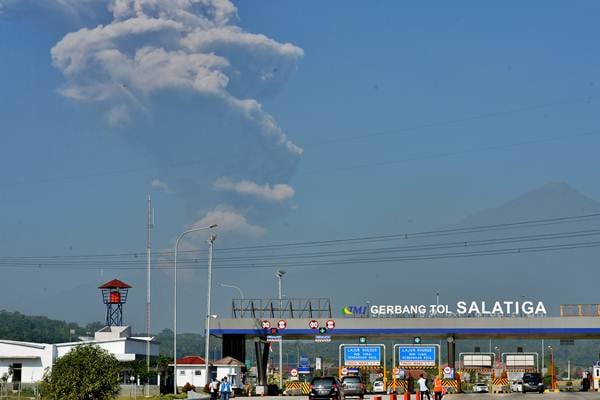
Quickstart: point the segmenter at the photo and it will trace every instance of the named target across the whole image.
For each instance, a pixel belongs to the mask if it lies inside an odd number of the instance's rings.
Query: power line
[[[391,234],[361,236],[359,237],[312,241],[292,242],[240,247],[233,247],[218,249],[219,253],[236,252],[244,251],[248,252],[264,250],[284,250],[290,248],[313,248],[376,243],[393,240],[423,239],[428,238],[469,234],[528,228],[536,228],[567,223],[580,222],[600,217],[600,212],[586,214],[551,218],[524,220],[497,224],[466,226],[442,229]],[[24,256],[0,256],[0,263],[6,263],[22,261],[28,261],[34,264],[53,261],[85,263],[83,262],[117,262],[140,263],[145,262],[144,252],[116,253],[81,255]],[[523,238],[543,237],[543,235],[559,235],[585,233],[590,231],[571,231],[546,234],[531,235]],[[171,250],[152,253],[154,257],[167,257],[173,254]],[[478,239],[487,241],[514,239],[519,237],[504,237],[506,238]],[[195,254],[203,252],[196,250],[179,251],[183,254]],[[451,242],[441,243],[441,245],[451,244]],[[440,245],[433,243],[425,246]],[[457,243],[465,243],[464,239]],[[467,241],[473,243],[478,241]]]
[[[395,165],[415,161],[420,161],[438,159],[468,154],[481,153],[530,145],[559,141],[581,137],[596,135],[600,134],[600,129],[595,129],[576,134],[568,135],[559,135],[551,137],[533,139],[517,142],[505,144],[486,146],[474,147],[469,149],[429,154],[401,159],[370,163],[363,163],[350,166],[336,167],[317,169],[297,174],[299,175],[307,174],[305,175],[320,174],[330,172],[341,172],[361,169]]]
[[[600,247],[600,241],[589,241],[564,244],[558,244],[538,246],[502,248],[476,251],[454,252],[423,254],[411,256],[352,259],[333,260],[314,262],[278,262],[270,264],[262,263],[239,265],[226,265],[213,267],[219,269],[270,269],[283,266],[287,268],[302,268],[336,266],[344,266],[356,264],[367,264],[389,262],[423,261],[432,260],[441,260],[459,258],[465,258],[485,256],[494,256],[516,254],[536,253]],[[144,269],[144,266],[128,267],[106,265],[99,267],[58,266],[54,269],[81,270],[102,270],[106,269],[117,270],[137,270]],[[207,268],[203,264],[198,266],[182,266],[183,269],[196,270],[202,270]],[[44,269],[47,267],[41,266],[29,265],[22,268]],[[157,266],[156,269],[171,269],[171,267],[163,266]],[[10,268],[10,266],[0,264],[0,268]]]
[[[459,118],[423,123],[414,126],[383,130],[351,136],[339,137],[310,143],[305,146],[307,148],[342,142],[360,140],[375,137],[391,135],[406,134],[425,129],[453,125],[468,122],[508,115],[557,106],[558,105],[569,105],[587,102],[589,98],[569,101],[546,103],[536,104],[508,110],[497,111],[479,114],[468,117]]]

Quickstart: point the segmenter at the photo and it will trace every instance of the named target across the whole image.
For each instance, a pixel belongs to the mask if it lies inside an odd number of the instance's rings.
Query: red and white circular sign
[[[293,377],[294,377],[298,376],[298,371],[297,369],[293,369],[290,371],[290,375]]]
[[[309,328],[312,329],[317,329],[319,328],[319,324],[318,321],[314,320],[311,320],[309,323]]]
[[[333,320],[327,320],[325,324],[326,328],[329,330],[331,330],[335,328],[335,321]]]
[[[347,375],[349,371],[348,372],[348,368],[344,367],[341,371],[342,375]]]
[[[286,321],[284,320],[279,320],[277,324],[278,329],[281,330],[286,329],[287,325]]]
[[[270,321],[266,320],[263,320],[261,323],[262,328],[266,330],[267,330],[271,328],[271,324]]]
[[[394,376],[395,375],[398,375],[400,371],[399,370],[398,368],[393,368],[392,372]]]

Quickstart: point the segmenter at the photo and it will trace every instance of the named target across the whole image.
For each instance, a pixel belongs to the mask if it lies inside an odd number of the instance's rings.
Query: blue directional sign
[[[399,351],[398,366],[435,366],[436,362],[436,346],[400,346]]]
[[[381,365],[381,346],[349,346],[344,348],[344,366],[377,366]]]
[[[302,368],[309,368],[310,364],[309,363],[309,359],[307,356],[301,355],[299,359],[299,367]]]

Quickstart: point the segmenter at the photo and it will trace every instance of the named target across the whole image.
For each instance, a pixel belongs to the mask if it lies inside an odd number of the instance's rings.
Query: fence
[[[40,394],[38,383],[5,382],[0,382],[0,400],[43,400]],[[142,385],[121,385],[121,396],[128,396],[132,398],[143,398],[147,396],[156,396],[160,394],[159,386],[155,385],[150,385],[146,386]]]
[[[39,392],[39,385],[36,383],[6,382],[0,382],[0,400],[29,400],[33,399],[37,400],[41,399]]]

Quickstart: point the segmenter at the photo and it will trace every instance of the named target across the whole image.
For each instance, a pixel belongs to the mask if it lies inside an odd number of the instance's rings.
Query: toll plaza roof
[[[510,317],[428,317],[406,318],[290,318],[286,319],[274,318],[218,318],[211,321],[211,333],[217,335],[225,335],[240,334],[257,337],[275,334],[291,339],[309,339],[317,335],[331,335],[333,340],[339,337],[354,337],[363,336],[387,338],[417,336],[443,338],[451,336],[457,339],[511,338],[600,339],[600,317]],[[326,328],[325,332],[320,332],[318,328]],[[279,327],[276,332],[270,331]]]

